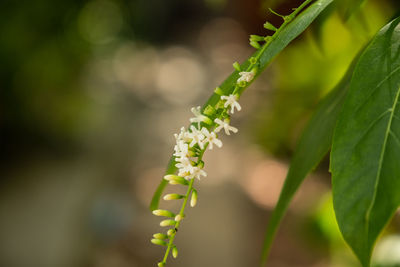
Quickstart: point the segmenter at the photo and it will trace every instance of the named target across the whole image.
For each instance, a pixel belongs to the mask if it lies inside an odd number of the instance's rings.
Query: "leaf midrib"
[[[377,189],[379,184],[383,162],[384,156],[385,154],[387,141],[391,131],[392,122],[394,117],[394,115],[399,98],[400,94],[400,87],[399,87],[396,94],[393,105],[390,109],[391,111],[388,123],[385,134],[384,140],[381,151],[379,160],[377,173],[374,188],[372,199],[369,207],[366,213],[366,231],[367,243],[369,240],[369,223],[370,215],[372,211],[375,201],[377,193]]]

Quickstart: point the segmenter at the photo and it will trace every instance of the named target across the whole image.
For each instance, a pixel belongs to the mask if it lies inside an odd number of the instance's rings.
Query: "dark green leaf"
[[[320,104],[304,131],[300,139],[294,155],[283,187],[277,204],[269,219],[262,252],[262,265],[266,262],[271,245],[281,220],[286,211],[291,200],[308,173],[314,169],[328,152],[331,146],[333,133],[337,118],[345,98],[350,82],[354,67],[354,62],[341,81],[325,99]]]
[[[302,12],[290,23],[277,34],[276,38],[274,38],[261,56],[258,74],[271,62],[273,58],[281,52],[288,44],[305,30],[311,23],[333,0],[317,0]],[[231,93],[234,88],[239,77],[239,71],[234,71],[220,86],[221,90],[227,95]],[[152,199],[150,206],[151,210],[157,209],[161,195],[167,183],[163,178]],[[220,96],[214,93],[208,100],[203,107],[203,108],[209,105],[213,106],[220,100]],[[174,165],[174,161],[171,159],[168,167],[167,174],[175,173],[176,169]],[[259,53],[255,52],[248,60],[241,65],[242,69],[246,69],[250,64],[249,59]]]
[[[354,251],[364,266],[369,266],[370,258],[373,246],[379,234],[397,209],[400,203],[400,109],[399,105],[400,85],[400,17],[383,28],[364,51],[355,69],[348,93],[338,120],[334,135],[331,156],[331,164],[334,208],[339,226],[344,238]]]

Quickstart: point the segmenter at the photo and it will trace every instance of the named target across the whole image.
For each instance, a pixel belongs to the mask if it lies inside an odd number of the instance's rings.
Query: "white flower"
[[[230,135],[230,132],[228,131],[232,131],[233,133],[237,133],[238,131],[238,129],[234,127],[229,125],[229,121],[227,120],[225,120],[223,121],[217,118],[213,121],[218,124],[218,127],[216,127],[215,132],[219,132],[223,127],[224,129],[226,134],[229,135]]]
[[[195,116],[194,118],[190,118],[190,122],[193,123],[197,123],[198,125],[198,127],[200,127],[200,123],[203,122],[208,123],[206,124],[211,124],[212,122],[209,118],[201,113],[201,108],[199,105],[197,108],[193,107],[192,106],[191,111]]]
[[[189,158],[181,157],[183,158],[176,159],[176,160],[178,163],[174,165],[178,168],[178,176],[184,177],[188,175],[193,172],[192,171],[193,167]]]
[[[255,72],[241,72],[239,73],[240,77],[237,81],[237,83],[239,83],[243,81],[245,82],[249,82],[253,79],[255,74],[253,73]]]
[[[208,143],[208,147],[211,151],[213,148],[213,144],[217,145],[218,147],[222,147],[222,141],[218,139],[214,131],[210,133],[207,128],[203,127],[201,130],[201,131],[205,137],[206,138],[202,141],[205,143],[209,142]]]
[[[180,158],[183,157],[189,157],[189,149],[188,144],[181,140],[180,139],[177,143],[174,148],[175,152],[173,155],[176,157]]]
[[[231,94],[228,96],[221,96],[221,99],[227,101],[224,104],[224,108],[227,108],[229,105],[231,109],[230,111],[233,115],[235,107],[239,112],[241,110],[241,106],[240,105],[237,101],[239,96]]]
[[[189,142],[190,140],[189,135],[188,137],[188,132],[186,131],[184,127],[182,127],[181,130],[182,131],[178,134],[174,134],[174,136],[176,140],[177,144],[180,141]]]
[[[189,145],[191,147],[193,147],[197,143],[202,150],[204,148],[204,144],[202,140],[206,137],[198,130],[192,125],[190,127],[191,133],[190,131],[189,135],[192,140]]]
[[[187,179],[191,179],[196,178],[200,180],[201,176],[207,177],[207,173],[201,168],[197,166],[196,166],[194,167],[193,167],[191,171],[189,176],[187,176]]]

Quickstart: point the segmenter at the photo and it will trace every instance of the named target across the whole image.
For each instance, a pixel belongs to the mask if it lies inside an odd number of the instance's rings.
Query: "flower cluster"
[[[222,141],[218,138],[218,134],[223,130],[228,136],[232,133],[237,133],[238,129],[230,125],[230,116],[236,111],[240,111],[241,107],[238,102],[239,94],[235,92],[228,95],[223,94],[221,89],[217,88],[215,92],[221,96],[217,104],[213,106],[209,105],[202,110],[200,106],[191,108],[194,117],[190,118],[191,125],[187,130],[183,126],[178,133],[174,135],[176,143],[174,149],[174,154],[175,166],[177,170],[176,174],[168,174],[164,178],[170,185],[182,185],[187,186],[187,192],[185,195],[175,194],[168,194],[164,196],[163,200],[183,200],[182,207],[177,215],[170,211],[158,209],[153,211],[153,215],[167,217],[167,219],[161,221],[160,225],[166,227],[170,227],[165,234],[159,233],[153,235],[152,243],[168,247],[163,262],[158,263],[159,267],[165,266],[169,252],[172,251],[173,258],[177,256],[177,249],[173,242],[176,233],[180,223],[185,216],[184,210],[190,196],[190,206],[193,207],[197,204],[197,191],[193,186],[195,178],[200,179],[208,175],[204,170],[204,163],[202,159],[204,153],[207,149],[211,150],[215,147],[222,147]],[[248,72],[240,72],[235,89],[239,89],[239,84],[248,83],[253,79],[255,72],[252,71]]]

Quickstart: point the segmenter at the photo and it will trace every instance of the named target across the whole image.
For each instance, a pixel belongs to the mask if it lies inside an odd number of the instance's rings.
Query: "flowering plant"
[[[279,224],[293,196],[306,176],[322,159],[331,149],[331,166],[333,190],[333,199],[337,221],[344,238],[356,254],[363,266],[370,266],[370,260],[373,247],[379,234],[400,205],[400,197],[396,188],[400,187],[400,170],[397,161],[400,156],[400,123],[400,110],[398,106],[400,99],[400,30],[400,18],[397,18],[384,27],[370,42],[368,46],[357,56],[342,80],[321,103],[302,134],[292,161],[277,205],[269,220],[262,253],[262,265],[266,262],[269,250]],[[223,131],[227,135],[238,132],[238,129],[230,125],[231,115],[242,109],[238,101],[245,90],[280,51],[308,27],[319,14],[332,4],[333,0],[306,0],[289,15],[285,16],[272,12],[283,19],[282,25],[278,28],[267,22],[263,25],[267,30],[275,32],[270,36],[250,35],[250,43],[257,51],[242,64],[233,63],[234,72],[221,84],[203,107],[195,107],[191,110],[193,114],[188,129],[182,127],[179,134],[175,134],[176,145],[166,173],[155,193],[151,205],[154,215],[168,217],[159,224],[164,227],[171,227],[164,233],[153,234],[152,243],[167,247],[162,261],[158,263],[159,267],[165,266],[170,252],[174,258],[178,253],[174,240],[181,223],[185,216],[185,209],[190,198],[190,206],[194,207],[197,201],[198,193],[194,186],[195,180],[207,176],[202,158],[207,149],[212,150],[214,146],[223,147],[218,135]],[[166,184],[186,186],[186,194],[166,194],[164,200],[182,200],[182,206],[177,213],[157,208]],[[358,5],[351,5],[352,10]]]

